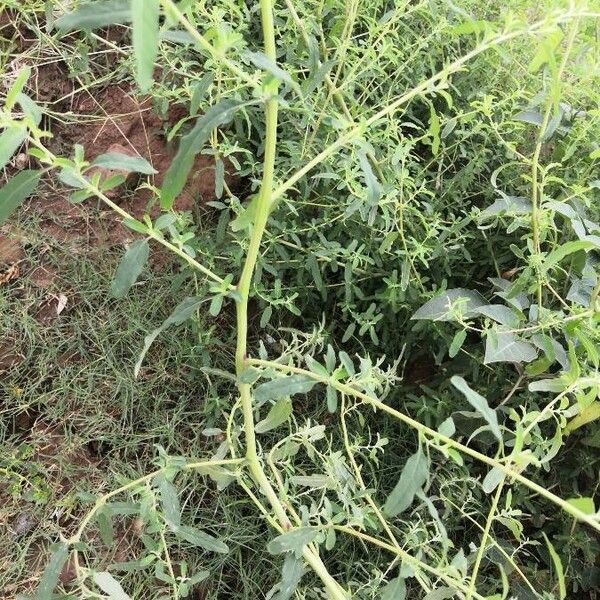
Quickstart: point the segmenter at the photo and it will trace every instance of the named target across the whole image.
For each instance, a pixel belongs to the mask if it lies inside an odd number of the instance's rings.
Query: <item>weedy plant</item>
[[[134,515],[142,522],[144,553],[123,571],[150,570],[178,599],[212,576],[210,569],[190,573],[186,562],[173,557],[169,544],[174,538],[210,553],[227,554],[230,544],[183,519],[178,478],[190,470],[208,477],[221,491],[237,484],[271,529],[260,545],[280,562],[281,578],[264,596],[270,598],[487,598],[566,598],[570,590],[591,589],[598,570],[597,557],[577,553],[587,543],[598,549],[599,515],[593,496],[598,479],[597,458],[575,471],[563,462],[584,426],[593,432],[579,443],[598,448],[599,389],[597,252],[600,245],[597,168],[599,153],[597,7],[576,3],[530,7],[514,2],[513,11],[467,2],[318,2],[200,3],[165,0],[105,0],[47,12],[48,26],[63,35],[119,24],[131,24],[132,63],[138,88],[159,103],[170,102],[170,85],[190,103],[190,112],[169,134],[180,137],[177,152],[154,196],[162,214],[137,220],[106,194],[124,181],[119,175],[102,180],[97,166],[149,175],[156,172],[146,159],[111,153],[88,162],[80,146],[69,159],[47,149],[42,108],[24,91],[31,72],[23,67],[8,90],[1,117],[0,158],[3,168],[24,141],[42,167],[13,175],[0,191],[2,219],[34,192],[40,179],[55,170],[75,203],[97,197],[141,237],[127,249],[112,284],[112,295],[120,299],[134,286],[155,243],[173,252],[204,280],[202,293],[183,300],[161,326],[147,336],[134,371],[139,374],[157,336],[206,308],[213,317],[235,306],[235,354],[231,364],[204,365],[236,393],[207,435],[223,439],[217,453],[200,460],[160,453],[158,468],[97,498],[73,535],[57,543],[40,583],[37,598],[50,598],[69,556],[76,570],[79,597],[127,598],[127,581],[94,564],[92,527],[108,540],[114,517]],[[217,223],[214,236],[199,239],[173,209],[201,151],[215,156]],[[245,197],[237,197],[225,184],[225,160],[233,164],[247,184]],[[405,382],[432,357],[421,389]],[[555,543],[578,539],[573,553]]]

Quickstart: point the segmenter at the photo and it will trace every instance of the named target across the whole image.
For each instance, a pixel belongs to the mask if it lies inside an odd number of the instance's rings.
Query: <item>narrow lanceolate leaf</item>
[[[298,559],[302,554],[302,551],[305,546],[313,541],[318,534],[318,530],[312,527],[298,527],[271,540],[267,546],[267,550],[272,554],[280,554],[286,552],[293,552]]]
[[[93,29],[106,26],[117,23],[121,24],[130,22],[132,18],[130,0],[102,0],[81,5],[77,10],[66,14],[56,20],[55,27],[60,30],[65,32],[77,29]]]
[[[484,364],[488,364],[496,362],[511,362],[515,363],[526,362],[531,362],[537,358],[537,352],[534,346],[530,343],[519,339],[515,334],[508,332],[495,332],[496,335],[487,334],[484,360]]]
[[[202,548],[209,551],[224,554],[229,553],[229,548],[224,542],[198,529],[187,526],[182,526],[177,529],[176,534],[179,538],[186,541],[191,544]]]
[[[4,168],[21,145],[27,136],[27,130],[23,125],[18,127],[11,127],[4,130],[0,136],[0,169]]]
[[[14,210],[16,210],[25,199],[34,192],[39,182],[41,175],[41,171],[31,170],[26,170],[19,173],[8,181],[0,190],[0,225],[4,223]]]
[[[68,544],[60,543],[53,552],[40,580],[37,590],[34,596],[34,600],[46,600],[52,597],[52,593],[58,582],[61,571],[68,558],[69,552]]]
[[[255,429],[257,433],[264,433],[276,428],[286,422],[292,413],[292,401],[288,398],[281,398],[271,408],[267,416],[256,424]]]
[[[566,588],[563,565],[561,559],[546,534],[542,532],[542,534],[546,542],[549,553],[553,563],[555,573],[557,580],[560,600],[564,600],[566,597]]]
[[[108,572],[98,572],[93,575],[94,582],[104,593],[108,595],[111,600],[131,600],[130,596],[124,591],[120,583]]]
[[[548,254],[541,267],[546,271],[560,263],[564,258],[573,253],[583,250],[587,251],[594,248],[598,248],[598,244],[589,240],[578,240],[567,242]]]
[[[291,375],[272,380],[259,385],[254,391],[255,400],[260,404],[272,399],[277,399],[293,395],[299,393],[308,393],[316,384],[315,380],[303,375]]]
[[[149,247],[148,240],[139,240],[131,244],[120,263],[111,286],[111,293],[114,298],[123,298],[131,287],[134,284],[141,273],[148,259],[149,253]]]
[[[177,491],[174,485],[163,475],[159,475],[155,479],[159,489],[160,493],[161,506],[163,511],[163,515],[168,527],[173,531],[177,531],[180,526],[181,521],[181,508]]]
[[[452,384],[464,395],[467,400],[481,415],[488,423],[493,434],[501,441],[502,437],[498,423],[496,411],[490,407],[486,399],[471,388],[463,378],[458,376],[453,376],[451,379]]]
[[[131,0],[132,28],[132,34],[133,46],[136,63],[136,80],[142,92],[146,92],[152,85],[154,65],[158,50],[160,4],[159,0]]]
[[[464,316],[472,316],[476,309],[487,304],[484,298],[476,291],[460,288],[446,290],[438,296],[433,298],[427,302],[413,314],[412,319],[417,320],[450,321],[454,320],[453,309],[454,309]]]
[[[399,514],[408,508],[412,503],[416,494],[422,487],[425,483],[428,477],[428,462],[427,457],[419,450],[407,460],[403,469],[399,480],[397,484],[390,494],[383,507],[384,511],[388,516],[393,517]]]
[[[161,207],[166,210],[171,208],[175,199],[183,189],[193,165],[195,157],[200,151],[214,129],[229,122],[241,103],[233,100],[223,100],[207,110],[203,116],[199,117],[193,129],[182,138],[177,152],[165,175],[161,192]]]
[[[143,174],[156,174],[157,172],[145,158],[138,156],[131,156],[114,152],[99,155],[92,163],[92,166],[100,167],[112,170],[120,170],[130,172],[135,172]]]

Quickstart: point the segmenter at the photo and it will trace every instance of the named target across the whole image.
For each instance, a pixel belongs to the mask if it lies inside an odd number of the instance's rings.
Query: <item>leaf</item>
[[[145,239],[133,242],[127,250],[118,267],[114,278],[111,285],[111,293],[113,297],[119,299],[124,297],[140,275],[148,259],[149,253],[149,242]]]
[[[387,499],[383,507],[384,512],[389,516],[393,517],[399,514],[408,508],[412,503],[417,492],[422,488],[428,477],[428,462],[426,457],[420,449],[406,461],[398,482]]]
[[[76,29],[93,29],[106,26],[117,23],[129,23],[132,19],[130,0],[105,0],[83,4],[77,10],[66,14],[56,20],[55,27],[63,32],[67,32]]]
[[[161,208],[167,210],[171,208],[175,199],[183,189],[185,185],[196,155],[201,151],[204,144],[209,138],[214,129],[229,122],[242,103],[234,100],[226,99],[209,108],[204,115],[199,118],[191,131],[181,138],[178,150],[165,175],[161,192]]]
[[[449,357],[451,358],[455,357],[458,353],[464,342],[466,340],[467,334],[466,330],[460,329],[455,334],[448,351]]]
[[[12,177],[0,190],[0,225],[4,223],[14,210],[19,207],[22,202],[35,191],[41,176],[41,171],[35,170],[25,170]]]
[[[503,214],[516,215],[529,214],[532,209],[530,200],[524,197],[504,196],[503,197],[496,199],[493,204],[484,209],[479,215],[479,219],[482,220],[490,218],[494,216]]]
[[[596,513],[596,510],[593,498],[589,497],[582,497],[578,498],[573,498],[565,500],[574,507],[587,515],[592,515]]]
[[[362,147],[357,153],[367,190],[367,199],[370,206],[377,206],[381,198],[381,186],[373,171],[365,151]]]
[[[476,312],[497,322],[508,327],[516,327],[519,323],[519,318],[515,311],[508,307],[500,304],[487,304],[489,305],[480,306]]]
[[[65,543],[61,542],[52,553],[48,563],[45,568],[34,596],[34,600],[47,600],[52,597],[52,593],[58,583],[61,571],[69,556],[69,546]]]
[[[589,250],[594,248],[598,248],[598,246],[595,242],[588,240],[577,240],[573,241],[567,242],[551,252],[546,257],[542,265],[542,270],[547,271],[559,263],[567,256],[573,253],[583,250]]]
[[[277,79],[293,88],[301,96],[300,88],[288,72],[281,68],[272,60],[264,54],[260,52],[244,52],[243,57],[247,59],[258,68],[267,72]]]
[[[144,338],[144,345],[136,363],[134,369],[134,377],[137,377],[141,368],[144,358],[155,339],[165,330],[172,325],[180,325],[192,316],[193,316],[198,308],[202,304],[203,300],[197,297],[188,297],[178,304],[168,318],[164,321],[160,327],[154,330]]]
[[[155,481],[160,492],[160,499],[164,518],[167,525],[172,531],[177,532],[181,523],[181,508],[178,493],[175,487],[163,474],[156,476]]]
[[[99,155],[92,163],[92,166],[113,170],[120,170],[130,172],[136,172],[149,175],[158,173],[147,160],[139,156],[131,156],[114,152]]]
[[[105,546],[111,548],[114,542],[114,531],[112,521],[112,512],[109,506],[106,505],[96,513],[96,521],[99,529],[100,537]]]
[[[405,579],[399,576],[387,583],[381,591],[380,596],[379,595],[380,600],[404,600],[406,596],[406,586]]]
[[[530,110],[525,110],[518,113],[513,117],[513,120],[535,125],[539,127],[543,122],[543,117],[539,110],[533,109],[528,109]]]
[[[113,600],[131,600],[130,596],[125,592],[119,582],[108,572],[98,572],[93,574],[94,583],[106,594]]]
[[[451,383],[465,396],[467,400],[481,415],[487,422],[490,426],[491,430],[498,440],[502,442],[502,435],[498,423],[496,411],[490,407],[486,399],[475,391],[471,389],[465,380],[459,376],[453,376],[451,379]]]
[[[566,589],[563,566],[560,558],[546,534],[543,531],[542,534],[546,542],[549,553],[553,563],[556,576],[558,582],[559,592],[559,600],[564,600],[566,597]]]
[[[449,417],[441,423],[437,429],[439,433],[447,437],[451,437],[456,431],[456,427],[454,421],[452,417]]]
[[[580,414],[571,419],[566,426],[565,430],[570,433],[589,423],[596,421],[600,418],[600,401],[596,401],[591,404],[582,410]]]
[[[206,93],[214,80],[214,73],[208,71],[201,79],[194,88],[190,103],[190,115],[195,116],[198,112],[201,103]]]
[[[4,107],[7,112],[11,111],[19,95],[22,91],[31,74],[31,67],[27,66],[21,68],[18,74],[6,95],[5,100]]]
[[[187,526],[180,526],[175,533],[180,538],[195,546],[200,547],[208,551],[224,554],[229,553],[229,548],[224,542],[198,529]]]
[[[489,494],[493,492],[503,480],[505,476],[504,472],[494,467],[487,473],[482,483],[483,490]]]
[[[23,126],[6,128],[0,135],[0,169],[2,169],[8,164],[10,160],[27,136],[27,129]]]
[[[533,361],[538,356],[535,348],[531,343],[520,340],[514,333],[491,330],[496,334],[491,336],[489,330],[486,339],[486,345],[484,359],[484,364],[488,364],[496,362],[509,362],[516,363]]]
[[[296,557],[300,558],[304,547],[313,541],[318,534],[318,529],[311,527],[298,527],[275,538],[268,543],[267,549],[270,553],[275,555],[287,552],[293,552]]]
[[[460,288],[456,288],[447,290],[440,295],[431,299],[418,309],[410,319],[417,320],[451,321],[456,319],[451,313],[451,306],[457,304],[460,306],[461,314],[465,316],[471,316],[476,313],[476,309],[487,304],[484,298],[476,291]]]
[[[271,408],[266,418],[258,422],[255,427],[255,431],[260,434],[274,429],[287,421],[291,415],[293,409],[291,400],[288,398],[280,398]]]
[[[309,393],[317,382],[311,378],[300,374],[296,374],[278,378],[261,384],[254,389],[254,399],[259,403],[263,403],[269,400],[281,398],[287,396],[291,396],[300,393]]]
[[[142,92],[147,92],[153,83],[154,63],[158,52],[159,32],[160,0],[131,0],[132,32],[133,47],[136,63],[136,80]]]
[[[44,111],[37,103],[24,93],[20,92],[17,95],[16,99],[23,111],[36,125],[40,124]]]
[[[274,600],[289,600],[293,595],[299,584],[302,577],[306,572],[304,568],[302,560],[298,559],[292,554],[286,554],[282,568],[282,575],[281,580],[278,585],[279,589],[278,593],[274,598]]]

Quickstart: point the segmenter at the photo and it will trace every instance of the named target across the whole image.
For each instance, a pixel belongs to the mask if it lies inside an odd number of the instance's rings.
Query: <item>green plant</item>
[[[164,214],[136,220],[105,194],[123,180],[102,180],[93,167],[102,164],[150,174],[153,169],[145,160],[105,155],[90,165],[79,148],[72,159],[57,157],[45,147],[39,108],[22,92],[29,74],[23,70],[8,93],[3,114],[5,163],[26,137],[45,170],[21,171],[1,189],[4,208],[11,209],[32,193],[43,173],[57,168],[75,203],[95,195],[144,238],[129,246],[111,287],[114,297],[124,297],[143,269],[151,241],[166,247],[208,280],[203,295],[182,301],[159,329],[148,335],[136,372],[157,334],[192,317],[207,297],[213,317],[233,301],[236,307],[235,373],[219,373],[237,386],[237,398],[224,417],[222,455],[209,473],[220,487],[235,479],[277,534],[265,548],[282,559],[282,580],[273,591],[279,599],[318,593],[298,588],[307,563],[331,598],[366,597],[403,598],[408,588],[427,597],[504,598],[511,592],[508,572],[537,597],[566,597],[564,567],[546,532],[542,532],[557,585],[535,581],[493,535],[495,525],[503,526],[524,545],[523,522],[533,502],[526,489],[597,531],[600,523],[592,495],[561,497],[524,470],[533,466],[546,469],[564,446],[564,437],[598,416],[598,279],[593,256],[599,245],[593,172],[598,150],[579,143],[599,128],[593,87],[561,87],[576,48],[583,64],[591,52],[588,28],[599,15],[581,5],[551,10],[532,24],[513,15],[473,17],[458,7],[444,20],[425,2],[390,11],[349,3],[338,23],[334,3],[320,3],[314,15],[289,3],[278,14],[269,0],[260,1],[261,52],[252,41],[258,28],[245,9],[224,1],[211,9],[163,0],[150,2],[107,2],[84,6],[56,21],[62,31],[132,21],[136,79],[141,90],[151,89],[159,38],[194,44],[216,84],[207,84],[206,73],[193,73],[194,96],[212,85],[211,102],[182,139],[156,199]],[[223,541],[181,524],[178,494],[172,480],[182,471],[211,466],[211,460],[189,461],[164,455],[159,469],[99,498],[74,535],[59,545],[41,582],[39,594],[50,593],[70,552],[75,558],[82,594],[94,596],[90,582],[111,597],[125,597],[112,575],[79,565],[84,529],[95,519],[101,534],[111,517],[101,510],[112,497],[126,492],[137,498],[126,509],[139,514],[149,531],[148,556],[159,556],[157,577],[173,587],[173,597],[187,596],[191,585],[209,575],[176,573],[168,548],[169,535],[217,553],[227,551]],[[255,152],[244,153],[240,169],[251,183],[253,195],[245,205],[231,193],[214,204],[232,229],[226,261],[243,263],[236,285],[208,244],[177,227],[172,209],[198,154],[209,141],[217,161],[235,155],[245,136]],[[477,90],[489,76],[486,54],[534,38],[539,46],[526,71],[543,89],[531,97],[510,85],[503,100]],[[441,366],[446,356],[453,360],[443,383],[426,391],[435,403],[398,395],[401,352],[418,353],[422,344]],[[420,50],[409,43],[396,54],[379,49],[411,27],[433,46],[429,62],[413,64],[406,55]],[[272,337],[281,323],[291,324],[275,353],[267,337],[250,345],[249,301],[253,294],[261,300],[261,327]],[[456,528],[462,519],[471,520],[481,540],[467,555],[433,502],[443,498]],[[366,572],[355,575],[336,549],[348,535],[362,550]],[[293,404],[301,393],[313,398],[334,417],[318,408],[303,422]],[[483,525],[473,518],[471,506],[487,494],[492,496]],[[320,326],[315,303],[329,309],[339,322]],[[490,548],[500,555],[499,575],[491,576]],[[518,373],[506,392],[493,379]],[[506,154],[492,159],[487,136]],[[278,53],[274,12],[280,23],[283,50]],[[456,206],[467,191],[473,198],[464,211]],[[389,357],[374,361],[369,357],[382,346]],[[26,115],[18,121],[12,114],[17,101]],[[481,490],[469,491],[476,476],[482,476]],[[339,418],[339,427],[325,427],[321,421]],[[402,439],[402,451],[391,449],[390,440]],[[496,404],[473,389],[487,388]],[[419,501],[412,520],[401,517]],[[353,43],[354,29],[369,42]],[[288,435],[270,433],[287,423]],[[401,342],[393,329],[408,331]],[[581,162],[572,178],[568,166]],[[486,248],[490,257],[473,261]],[[582,104],[587,118],[576,119]]]

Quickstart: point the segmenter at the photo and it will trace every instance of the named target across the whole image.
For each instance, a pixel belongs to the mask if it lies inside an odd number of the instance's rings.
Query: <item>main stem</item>
[[[256,212],[245,261],[237,288],[239,296],[236,308],[237,321],[236,372],[239,377],[246,366],[248,323],[248,305],[251,284],[270,210],[272,204],[275,160],[277,140],[278,106],[277,87],[274,83],[271,96],[265,102],[265,116],[266,130],[262,180],[257,201]],[[238,387],[243,412],[247,462],[251,475],[271,505],[284,531],[292,527],[284,507],[268,479],[258,458],[251,389],[249,384],[239,383]],[[347,600],[348,596],[341,586],[332,578],[315,550],[305,546],[303,553],[305,559],[322,581],[330,598],[334,600]],[[274,63],[276,62],[275,31],[273,22],[272,0],[260,0],[261,17],[264,40],[265,55]]]

